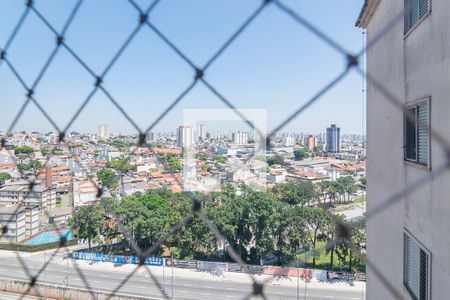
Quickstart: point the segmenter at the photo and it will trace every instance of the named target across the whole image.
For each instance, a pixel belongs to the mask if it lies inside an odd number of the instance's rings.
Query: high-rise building
[[[154,132],[149,131],[148,133],[147,131],[146,137],[146,141],[147,143],[151,143],[156,141],[156,136]]]
[[[295,140],[293,136],[286,136],[284,139],[284,145],[288,147],[290,147],[294,145],[295,144]]]
[[[232,133],[232,140],[234,144],[243,145],[248,143],[248,133],[239,131],[238,132]]]
[[[200,124],[198,130],[198,139],[200,140],[204,140],[206,138],[206,134],[204,125],[202,124]]]
[[[313,151],[316,146],[317,148],[318,142],[317,137],[312,135],[308,135],[305,139],[304,143],[307,148],[311,151]]]
[[[336,153],[340,152],[340,128],[335,126],[337,125],[335,124],[331,124],[331,127],[328,127],[326,133],[326,151],[332,153]]]
[[[192,126],[188,125],[182,125],[177,128],[177,146],[180,147],[185,148],[189,148],[193,145],[194,141],[194,132]]]
[[[99,128],[99,132],[98,134],[99,138],[105,140],[109,138],[109,126],[106,124],[100,124],[98,130]]]

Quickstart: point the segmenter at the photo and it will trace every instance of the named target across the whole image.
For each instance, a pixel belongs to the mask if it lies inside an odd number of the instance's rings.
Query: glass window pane
[[[415,107],[406,110],[404,115],[405,121],[405,158],[409,160],[413,160],[415,161],[417,159],[416,152],[416,109]]]

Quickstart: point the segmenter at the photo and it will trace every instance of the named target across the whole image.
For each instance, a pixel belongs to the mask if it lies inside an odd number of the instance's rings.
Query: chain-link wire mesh
[[[277,10],[296,22],[298,26],[309,31],[324,43],[324,47],[330,47],[345,58],[347,64],[340,74],[324,86],[287,117],[267,135],[263,135],[256,127],[255,130],[266,143],[266,147],[271,148],[271,139],[281,130],[337,85],[353,70],[362,76],[401,112],[403,111],[403,102],[395,96],[371,75],[365,73],[360,62],[361,58],[367,50],[375,45],[394,25],[403,20],[403,11],[395,17],[357,53],[350,53],[339,43],[280,0],[263,0],[260,4],[237,29],[203,65],[197,65],[180,48],[153,23],[149,17],[153,13],[157,13],[157,6],[165,0],[155,0],[148,7],[142,8],[133,0],[128,0],[129,5],[134,8],[137,17],[135,26],[105,67],[99,71],[91,67],[66,40],[66,32],[76,19],[78,12],[84,1],[78,0],[60,31],[55,27],[36,6],[33,0],[27,0],[24,6],[23,12],[11,32],[4,45],[0,45],[0,71],[11,72],[23,88],[27,96],[1,141],[1,147],[5,148],[8,143],[8,133],[12,132],[28,106],[34,105],[59,134],[59,144],[64,144],[67,132],[96,94],[101,93],[115,106],[137,132],[137,143],[118,169],[122,170],[127,161],[145,144],[146,135],[199,84],[209,90],[223,103],[252,127],[247,118],[238,111],[238,106],[225,96],[207,77],[205,73],[260,15],[265,10]],[[105,79],[139,32],[144,27],[150,28],[192,71],[192,80],[179,96],[172,100],[165,110],[145,129],[141,129],[115,97],[103,84]],[[73,116],[69,116],[67,124],[60,127],[41,105],[35,94],[50,65],[60,51],[65,51],[89,74],[94,85]],[[26,82],[8,55],[11,47],[30,15],[37,17],[54,37],[56,45],[44,62],[37,77],[31,82]],[[193,193],[186,193],[192,200],[191,212],[182,217],[180,222],[165,232],[158,241],[146,249],[141,248],[122,224],[107,202],[101,202],[117,223],[120,231],[129,242],[132,249],[138,256],[139,261],[134,271],[127,275],[114,290],[110,292],[108,298],[112,298],[136,273],[140,268],[149,273],[149,284],[154,284],[161,292],[161,297],[169,300],[170,296],[145,262],[170,236],[187,226],[194,216],[203,221],[215,238],[227,245],[227,240],[214,223],[203,213],[201,200]],[[387,280],[373,263],[365,258],[358,247],[351,242],[352,229],[359,224],[348,224],[331,215],[337,228],[335,237],[329,241],[324,248],[328,250],[340,242],[346,243],[356,255],[361,256],[368,266],[396,299],[402,299],[401,293]],[[396,192],[367,212],[366,218],[370,219],[447,171],[450,167],[449,162],[435,168],[403,189]],[[69,256],[68,242],[66,236],[61,233],[58,249],[53,252],[46,263],[35,272],[31,271],[19,253],[16,254],[21,266],[29,278],[27,292],[33,289],[40,296],[36,283],[54,257],[62,250]],[[249,295],[242,295],[245,299],[255,296],[266,298],[264,287],[270,279],[262,282],[255,277],[251,269],[244,261],[236,250],[228,245],[226,250],[231,258],[247,273],[253,283],[249,288]],[[96,298],[89,281],[75,260],[70,260],[93,300]],[[432,139],[442,145],[450,154],[450,142],[433,128],[429,128]],[[96,196],[99,200],[105,192],[115,196],[113,192],[92,180],[98,191]],[[30,179],[28,190],[33,191],[39,170],[35,170],[35,176]],[[303,262],[297,258],[285,266],[299,266]],[[179,185],[184,186],[179,177],[173,176]],[[6,234],[9,229],[4,227],[1,234]],[[54,224],[54,231],[62,230]],[[52,154],[59,145],[53,145]],[[50,154],[44,166],[49,163]],[[168,164],[161,159],[160,164]]]

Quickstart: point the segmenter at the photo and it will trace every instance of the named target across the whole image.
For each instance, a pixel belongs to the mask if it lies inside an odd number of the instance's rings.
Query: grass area
[[[321,269],[330,269],[330,253],[326,253],[325,249],[326,241],[318,241],[315,249],[321,250],[317,252],[318,257],[316,257],[316,267],[314,268]],[[334,253],[333,270],[337,270],[348,271],[349,263],[349,259],[348,255],[343,261],[340,261],[336,253]],[[352,254],[352,269],[357,269],[358,271],[365,272],[365,264],[359,262],[356,256]],[[311,253],[306,255],[304,253],[299,255],[298,259],[301,263],[306,259],[306,267],[312,267],[313,258]]]
[[[362,203],[366,202],[367,198],[366,200],[366,197],[362,196],[363,197],[359,197],[354,200],[353,203]]]

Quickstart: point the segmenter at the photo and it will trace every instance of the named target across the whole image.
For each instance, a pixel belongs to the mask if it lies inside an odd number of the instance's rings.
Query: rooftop
[[[14,215],[19,213],[25,210],[25,207],[20,205],[3,205],[5,206],[0,206],[0,214],[5,214]]]
[[[355,24],[355,26],[363,28],[367,28],[367,26],[371,19],[376,9],[381,1],[382,0],[365,0],[365,1],[359,15]]]

